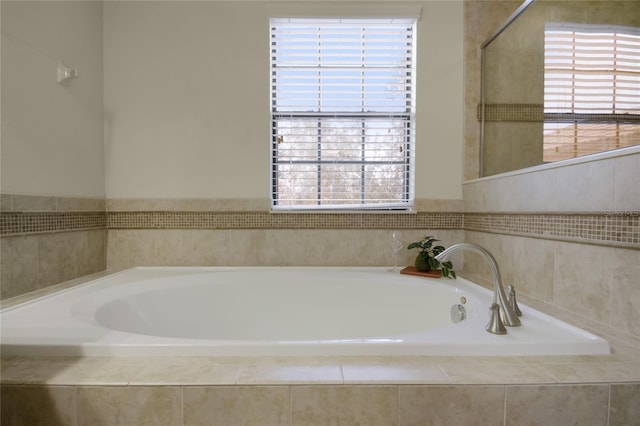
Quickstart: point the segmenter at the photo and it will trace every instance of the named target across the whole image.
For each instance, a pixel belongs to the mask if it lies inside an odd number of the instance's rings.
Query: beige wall
[[[63,2],[2,1],[1,40],[2,131],[1,188],[2,193],[91,197],[104,197],[104,172],[102,70],[102,6],[99,1]],[[79,78],[64,86],[57,83],[57,60],[63,60],[68,66],[79,69]]]
[[[107,198],[201,198],[268,199],[270,188],[269,162],[270,148],[269,95],[269,16],[274,13],[270,2],[184,2],[156,1],[152,2],[105,2],[104,9],[105,142],[107,147],[106,176]],[[418,26],[416,199],[461,199],[462,172],[463,54],[463,3],[459,1],[413,3],[423,8]],[[343,7],[349,14],[370,13],[371,4],[364,2],[341,2],[326,9],[338,15]],[[305,10],[322,10],[322,2],[305,2]],[[279,14],[287,10],[286,4],[278,8]],[[378,7],[386,2],[374,2]]]

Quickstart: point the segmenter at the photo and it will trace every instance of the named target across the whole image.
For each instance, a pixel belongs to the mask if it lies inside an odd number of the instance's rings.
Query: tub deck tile
[[[540,368],[553,377],[560,383],[599,382],[640,382],[640,361],[638,362],[599,362],[587,363],[565,364],[546,364],[540,365]]]
[[[184,358],[173,357],[168,358],[148,359],[148,365],[143,368],[135,375],[129,383],[131,385],[230,385],[236,384],[240,370],[240,364],[236,363],[232,363],[227,360],[223,361],[215,361],[205,357]]]
[[[418,365],[414,364],[402,365],[396,365],[388,364],[343,365],[342,368],[345,384],[450,384],[452,382],[448,375],[436,364],[430,364]]]
[[[235,361],[231,358],[201,357],[110,358],[96,357],[75,358],[15,357],[2,358],[0,380],[3,385],[148,386],[246,385],[337,385],[432,384],[479,385],[590,383],[617,383],[640,382],[640,357],[634,361],[624,361],[611,356],[580,357],[563,363],[559,356],[545,359],[502,357],[471,358],[455,357],[445,360],[440,357],[424,357],[400,358],[396,361],[392,358],[361,357],[343,358],[310,358],[307,363],[301,358],[242,358]]]
[[[554,384],[558,382],[552,375],[542,369],[537,365],[532,364],[514,363],[507,362],[503,359],[492,362],[474,362],[472,359],[465,363],[444,364],[441,366],[443,370],[450,378],[453,384]]]
[[[83,357],[79,358],[65,357],[38,357],[34,358],[20,357],[7,361],[3,360],[1,378],[2,384],[36,384],[59,385],[86,385],[123,386],[128,384],[133,376],[139,371],[144,360],[139,358],[135,359],[123,358],[95,357]]]
[[[271,365],[262,364],[258,365],[249,365],[241,369],[237,382],[237,384],[249,385],[264,384],[343,384],[343,380],[342,371],[340,365],[304,365],[300,364],[292,365],[275,364]]]

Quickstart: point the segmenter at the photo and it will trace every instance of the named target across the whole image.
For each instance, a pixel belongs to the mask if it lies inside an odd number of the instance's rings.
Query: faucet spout
[[[511,306],[503,286],[501,277],[497,262],[491,253],[482,247],[478,245],[470,243],[459,243],[451,246],[435,257],[435,259],[441,262],[447,260],[452,253],[461,250],[471,251],[479,254],[487,260],[490,264],[494,279],[494,290],[493,303],[499,305],[500,311],[504,324],[508,326],[518,326],[522,323]],[[495,327],[488,326],[487,331],[494,333]]]

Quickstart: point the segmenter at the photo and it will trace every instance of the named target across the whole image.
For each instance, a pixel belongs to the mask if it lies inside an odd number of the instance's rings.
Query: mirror
[[[556,1],[526,0],[512,15],[482,46],[482,92],[478,115],[481,125],[480,175],[485,176],[640,144],[640,1]]]

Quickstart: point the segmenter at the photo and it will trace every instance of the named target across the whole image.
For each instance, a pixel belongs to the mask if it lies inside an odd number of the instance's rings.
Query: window
[[[409,209],[413,202],[413,175],[415,127],[414,122],[415,97],[414,33],[415,19],[271,19],[271,81],[272,209],[277,210],[318,209]]]
[[[555,161],[632,145],[640,144],[640,34],[637,28],[595,25],[563,24],[547,24],[545,35],[544,111],[545,115],[544,134],[544,161]]]

